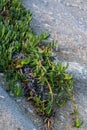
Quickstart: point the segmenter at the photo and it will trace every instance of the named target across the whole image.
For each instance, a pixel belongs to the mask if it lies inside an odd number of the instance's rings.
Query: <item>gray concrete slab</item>
[[[18,106],[15,101],[14,102],[10,96],[9,98],[9,96],[2,87],[0,84],[0,130],[37,130],[31,121],[31,120],[28,119],[22,112]]]

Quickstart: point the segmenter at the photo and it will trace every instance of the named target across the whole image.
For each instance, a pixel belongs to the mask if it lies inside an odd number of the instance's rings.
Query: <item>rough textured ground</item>
[[[20,109],[14,100],[12,100],[2,87],[3,87],[3,84],[5,87],[5,83],[1,74],[0,75],[0,130],[37,130],[34,126],[32,122],[31,122],[29,118],[26,117],[26,116]]]

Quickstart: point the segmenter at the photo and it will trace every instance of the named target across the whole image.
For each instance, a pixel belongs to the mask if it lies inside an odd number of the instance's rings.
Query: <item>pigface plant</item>
[[[57,63],[54,62],[54,58],[52,56],[52,51],[56,44],[55,42],[51,43],[48,43],[44,41],[49,37],[49,34],[45,33],[42,34],[38,36],[34,32],[30,25],[31,19],[32,21],[32,16],[29,10],[25,10],[25,9],[18,0],[1,0],[0,3],[0,72],[3,72],[8,82],[8,90],[13,92],[14,96],[18,97],[19,96],[24,95],[29,99],[27,100],[32,100],[33,103],[36,108],[37,113],[48,119],[54,114],[54,104],[55,104],[59,107],[65,104],[68,99],[69,99],[73,89],[73,80],[71,75],[66,72],[68,65],[64,66],[61,62]],[[76,126],[80,123],[77,121]],[[48,121],[49,124],[49,120],[45,120]]]

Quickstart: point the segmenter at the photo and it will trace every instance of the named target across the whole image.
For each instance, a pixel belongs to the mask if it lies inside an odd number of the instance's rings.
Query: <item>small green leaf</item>
[[[74,125],[77,129],[78,128],[83,124],[83,120],[82,122],[79,118],[77,118]]]
[[[13,93],[15,97],[17,97],[21,96],[22,92],[21,86],[20,83],[16,83],[16,85],[14,85],[13,89]]]

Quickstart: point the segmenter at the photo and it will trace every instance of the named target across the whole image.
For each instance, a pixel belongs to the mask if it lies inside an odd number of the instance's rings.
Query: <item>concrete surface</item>
[[[2,87],[1,82],[0,84],[0,130],[37,130],[31,121],[31,120],[28,119],[20,109],[14,100],[13,101],[11,97],[9,97],[9,96]],[[1,77],[0,79],[1,81]]]

